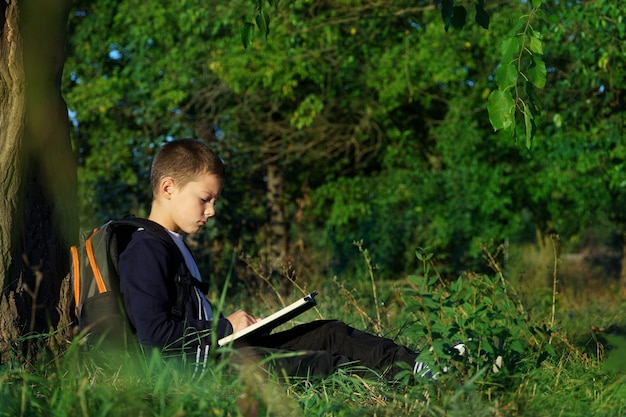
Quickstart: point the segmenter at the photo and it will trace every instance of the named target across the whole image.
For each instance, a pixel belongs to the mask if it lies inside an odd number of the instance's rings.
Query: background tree
[[[30,354],[29,345],[19,341],[24,334],[48,330],[50,325],[56,326],[60,319],[59,300],[62,282],[68,271],[68,247],[76,234],[76,176],[69,139],[67,111],[61,95],[60,84],[63,65],[65,38],[65,26],[71,2],[63,0],[22,2],[16,1],[2,2],[0,9],[3,17],[0,42],[0,159],[4,172],[0,186],[2,195],[0,229],[0,353],[0,364],[13,355]]]
[[[351,242],[362,239],[384,275],[397,276],[413,269],[416,246],[431,246],[452,273],[483,268],[480,247],[534,240],[535,230],[557,230],[565,243],[575,243],[586,227],[601,221],[617,226],[613,201],[621,201],[620,105],[614,105],[608,122],[601,109],[570,98],[589,90],[581,74],[593,73],[605,78],[611,66],[596,66],[598,50],[621,38],[619,18],[610,12],[611,1],[594,3],[597,18],[584,17],[581,4],[511,2],[483,5],[489,17],[489,28],[467,23],[462,30],[455,29],[453,12],[447,32],[441,9],[431,3],[362,1],[354,2],[292,1],[265,10],[261,24],[269,17],[270,36],[249,36],[245,50],[240,39],[242,25],[260,15],[248,3],[214,2],[209,10],[199,2],[162,5],[104,1],[79,3],[71,20],[72,42],[64,86],[76,124],[73,134],[80,157],[82,223],[89,226],[126,213],[144,214],[150,200],[145,187],[151,152],[169,137],[194,136],[210,142],[227,161],[229,176],[217,226],[196,239],[197,249],[211,256],[215,275],[232,256],[220,257],[235,248],[273,260],[286,252],[295,261],[304,252],[311,258],[294,264],[314,266],[316,274],[337,274],[359,259]],[[497,90],[505,105],[499,123],[509,126],[494,134],[493,113],[484,103]],[[615,71],[603,85],[619,92],[621,79]],[[605,149],[593,144],[585,131],[604,135]],[[613,51],[602,62],[619,62],[619,47]],[[615,22],[607,32],[599,31],[603,23]],[[576,122],[581,116],[587,121],[583,131]],[[537,95],[547,76],[548,88]]]
[[[617,10],[619,3],[613,0],[606,0],[599,2],[582,2],[575,6],[555,2],[547,11],[549,30],[545,30],[546,57],[549,87],[545,92],[545,121],[532,156],[526,167],[525,178],[537,221],[561,234],[565,243],[575,250],[585,244],[584,231],[588,228],[595,229],[601,242],[623,252],[624,248],[624,217],[623,203],[626,196],[626,179],[624,146],[626,121],[624,98],[626,91],[626,80],[622,69],[625,64],[624,42],[626,35],[622,16]],[[622,292],[625,288],[626,264],[621,269]],[[605,258],[604,266],[611,266]],[[621,254],[622,263],[626,257]]]
[[[216,119],[224,105],[217,97],[227,100],[230,93],[208,68],[209,50],[207,46],[213,30],[211,13],[205,2],[175,3],[112,1],[74,2],[75,12],[70,20],[68,54],[64,83],[64,90],[73,115],[74,127],[71,132],[79,157],[78,175],[80,187],[81,226],[90,228],[111,218],[120,217],[130,213],[141,216],[147,216],[150,203],[149,170],[153,155],[161,144],[170,138],[193,137],[218,145],[217,139],[221,135]],[[215,229],[208,229],[205,235],[198,236],[197,250],[210,258],[211,246],[202,244],[215,234]],[[233,167],[227,151],[220,150],[229,166],[229,183],[235,181],[240,172]],[[229,209],[222,210],[227,221]],[[228,197],[222,204],[228,205]],[[202,117],[194,116],[201,111]]]
[[[384,4],[366,1],[355,3],[289,2],[280,7],[267,42],[257,38],[245,51],[238,36],[243,18],[249,11],[246,4],[216,3],[213,16],[200,7],[156,6],[141,12],[150,18],[143,20],[124,3],[101,2],[80,6],[73,25],[74,51],[69,65],[67,94],[79,124],[76,132],[83,163],[80,176],[93,197],[84,198],[85,205],[113,215],[132,204],[120,202],[146,194],[135,188],[138,181],[135,167],[147,164],[134,158],[150,152],[150,147],[169,136],[191,135],[215,142],[231,166],[224,204],[239,208],[235,213],[224,209],[221,227],[230,236],[243,238],[242,245],[262,251],[276,240],[282,244],[269,253],[271,257],[287,252],[288,233],[294,233],[300,227],[293,217],[302,211],[295,202],[307,202],[309,191],[340,178],[369,176],[383,169],[384,150],[390,145],[412,153],[416,159],[426,161],[434,144],[426,132],[444,117],[449,83],[463,83],[473,59],[457,33],[449,44],[438,10],[430,3],[389,2]],[[91,130],[92,117],[96,127],[123,122],[121,128]],[[101,188],[122,182],[124,195]],[[468,52],[466,62],[458,63],[455,48]],[[96,156],[91,150],[115,147]],[[473,25],[470,37],[481,33]]]
[[[119,16],[89,10],[77,17],[78,24],[93,26],[89,36],[111,35],[112,39],[97,42],[103,46],[98,50],[83,46],[95,43],[77,38],[78,72],[72,76],[76,84],[68,96],[80,98],[81,91],[92,90],[99,109],[109,123],[118,117],[109,115],[108,105],[102,105],[102,96],[119,97],[128,79],[141,76],[139,86],[156,79],[159,83],[127,94],[122,101],[117,99],[111,110],[133,107],[135,95],[150,97],[136,104],[158,102],[159,91],[183,92],[185,87],[177,82],[185,77],[150,77],[140,71],[149,66],[162,75],[171,63],[158,61],[165,51],[182,51],[177,45],[188,42],[181,59],[191,71],[198,92],[191,99],[183,99],[184,93],[178,95],[186,105],[172,102],[173,115],[194,132],[223,133],[222,146],[238,179],[229,183],[231,189],[240,189],[246,204],[257,208],[237,219],[227,218],[232,235],[251,236],[245,229],[263,230],[265,224],[271,224],[268,235],[281,237],[282,247],[274,250],[273,255],[286,252],[289,217],[298,211],[293,200],[306,201],[308,190],[339,177],[368,175],[379,170],[387,136],[393,141],[402,140],[418,153],[413,157],[424,160],[432,144],[425,135],[429,126],[441,119],[446,110],[444,91],[450,81],[464,80],[466,69],[459,65],[450,72],[449,65],[457,59],[452,48],[434,68],[415,62],[415,41],[424,37],[426,45],[436,32],[438,45],[428,47],[421,55],[441,51],[447,40],[438,12],[431,4],[418,6],[394,2],[391,11],[375,3],[326,5],[322,3],[292,2],[280,9],[282,23],[275,25],[273,35],[266,43],[256,40],[245,53],[237,35],[247,8],[231,4],[217,5],[213,28],[206,27],[204,17],[190,15],[170,7],[150,9],[147,29],[122,5],[113,9]],[[140,136],[161,124],[144,115],[152,109],[142,108],[124,113],[134,118],[127,126],[148,121],[150,128],[136,130]],[[173,41],[160,31],[152,32],[150,28],[161,21],[176,29]],[[81,125],[76,132],[88,132],[89,117],[76,106]],[[96,172],[116,161],[100,161],[97,156],[91,156]],[[94,72],[103,75],[102,82],[80,83]],[[268,200],[258,193],[259,185],[286,193],[267,192]],[[137,42],[132,36],[146,33],[159,34]],[[87,188],[111,202],[97,185]],[[110,205],[89,203],[90,207],[99,207],[110,214]],[[132,162],[120,165],[129,173],[134,171]],[[103,175],[115,174],[119,169],[107,169]],[[128,158],[133,158],[128,146],[123,145]],[[107,64],[92,65],[99,57]],[[109,95],[99,88],[114,88]],[[121,182],[135,185],[135,178]],[[259,248],[266,247],[261,240],[256,242]],[[87,156],[90,146],[81,147]],[[266,202],[274,202],[266,212]],[[151,144],[152,137],[141,139]],[[117,41],[126,35],[127,41]],[[121,181],[106,181],[117,185]]]

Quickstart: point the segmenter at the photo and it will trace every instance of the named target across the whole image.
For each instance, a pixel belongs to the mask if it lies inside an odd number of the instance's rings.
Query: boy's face
[[[222,180],[214,174],[205,173],[199,175],[193,180],[181,187],[178,186],[172,181],[170,185],[164,188],[168,204],[169,218],[171,222],[171,230],[178,232],[181,231],[190,234],[196,233],[206,224],[207,220],[215,215],[215,203],[221,194],[222,186]]]

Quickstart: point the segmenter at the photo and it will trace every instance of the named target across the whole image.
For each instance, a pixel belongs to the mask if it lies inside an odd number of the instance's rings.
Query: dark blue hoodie
[[[120,286],[126,311],[130,321],[136,331],[136,336],[141,344],[147,347],[155,347],[169,351],[176,350],[195,355],[200,362],[205,358],[213,339],[212,330],[216,330],[215,340],[233,333],[233,329],[229,321],[222,316],[214,323],[207,319],[208,315],[203,305],[202,299],[203,295],[193,287],[185,305],[185,314],[183,318],[178,318],[171,313],[177,294],[174,279],[178,270],[180,257],[169,253],[171,249],[159,238],[148,232],[140,230],[134,233],[132,239],[119,258]]]

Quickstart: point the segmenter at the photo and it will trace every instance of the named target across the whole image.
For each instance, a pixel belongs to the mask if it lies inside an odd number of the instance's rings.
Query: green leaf
[[[256,16],[256,23],[260,33],[262,37],[263,37],[267,40],[269,33],[269,28],[270,18],[268,14],[266,13],[261,9],[259,9]]]
[[[428,279],[428,286],[430,287],[434,285],[438,280],[438,278],[437,276],[433,276]]]
[[[549,344],[547,344],[542,347],[544,347],[544,351],[551,356],[554,357],[556,356],[556,352],[553,346]]]
[[[452,281],[450,284],[450,288],[453,293],[457,293],[458,294],[462,289],[462,279],[460,276],[456,281]]]
[[[441,13],[445,28],[446,31],[448,31],[453,15],[454,11],[453,0],[443,0],[442,3],[442,8]]]
[[[481,280],[485,285],[489,285],[489,286],[493,285],[493,280],[487,275],[483,275]]]
[[[478,24],[485,29],[489,28],[490,19],[490,15],[486,12],[483,5],[483,1],[479,1],[476,5],[476,13],[475,20],[477,24]]]
[[[444,353],[446,346],[444,341],[440,339],[434,339],[432,343],[432,348],[436,351],[438,355],[442,355]]]
[[[410,282],[417,286],[420,286],[422,283],[422,279],[420,276],[414,275],[409,275],[407,278]]]
[[[541,108],[539,99],[536,92],[535,86],[529,82],[525,82],[524,90],[528,96],[527,103],[533,115],[539,114]]]
[[[439,303],[436,302],[431,296],[425,295],[423,297],[423,301],[424,307],[432,311],[437,311],[439,308]]]
[[[513,57],[519,54],[520,46],[520,41],[517,37],[509,37],[504,39],[501,44],[500,48],[503,55],[502,63],[510,63],[513,61]]]
[[[464,6],[455,6],[453,9],[453,13],[451,21],[453,27],[458,30],[462,29],[465,26],[467,18],[467,12]]]
[[[517,82],[518,74],[517,67],[512,64],[506,64],[502,63],[498,68],[496,72],[496,81],[498,85],[501,90],[505,91],[515,86]]]
[[[433,323],[431,327],[431,332],[435,332],[446,335],[447,334],[449,333],[449,328],[446,326],[440,323]]]
[[[543,54],[543,46],[541,41],[539,37],[535,36],[530,36],[529,45],[529,50],[534,54],[544,55]]]
[[[241,37],[242,42],[245,49],[247,49],[252,43],[252,36],[254,29],[254,24],[250,22],[244,22],[240,29]]]
[[[531,83],[538,88],[542,88],[546,85],[547,72],[545,62],[537,55],[533,55],[532,58],[533,63],[529,66],[528,71],[528,78]]]
[[[495,350],[491,343],[488,341],[484,341],[481,345],[483,351],[488,353],[492,353],[493,354]]]
[[[490,121],[494,130],[505,130],[514,127],[514,112],[515,108],[512,96],[508,93],[499,89],[490,93],[488,100],[488,112]]]
[[[519,340],[515,339],[517,340],[512,340],[509,346],[509,349],[515,352],[522,353],[524,352],[524,348],[522,344]]]
[[[531,149],[531,142],[534,135],[534,127],[533,116],[525,101],[523,103],[523,110],[525,125],[525,129],[526,145],[527,149]]]

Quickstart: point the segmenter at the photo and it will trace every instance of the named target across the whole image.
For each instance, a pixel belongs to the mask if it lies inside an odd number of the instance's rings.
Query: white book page
[[[265,318],[262,319],[254,324],[249,326],[244,329],[218,340],[218,346],[224,346],[230,342],[265,328],[268,332],[274,328],[284,323],[316,305],[314,298],[317,292],[312,292],[312,293],[302,298]]]

